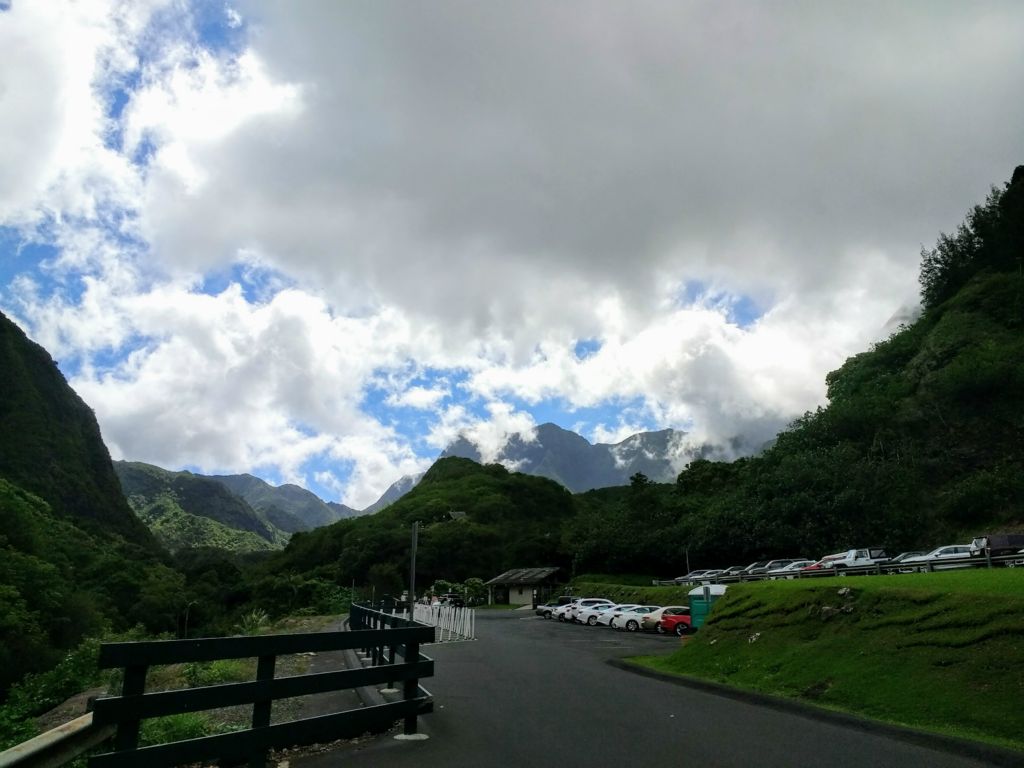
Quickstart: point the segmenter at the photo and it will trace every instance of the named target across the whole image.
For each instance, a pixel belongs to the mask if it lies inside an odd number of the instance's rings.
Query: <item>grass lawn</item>
[[[709,621],[683,648],[669,656],[636,659],[637,663],[666,672],[693,676],[759,692],[793,698],[886,721],[1024,750],[1024,568],[969,571],[734,584],[717,604]]]

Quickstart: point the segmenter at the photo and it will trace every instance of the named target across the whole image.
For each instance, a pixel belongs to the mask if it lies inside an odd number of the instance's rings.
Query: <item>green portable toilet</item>
[[[726,585],[710,584],[697,587],[689,591],[688,595],[690,607],[691,629],[698,629],[703,626],[713,605],[726,591]]]

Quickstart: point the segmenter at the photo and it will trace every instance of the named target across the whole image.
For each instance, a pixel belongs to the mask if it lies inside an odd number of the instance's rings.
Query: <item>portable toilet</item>
[[[726,592],[727,586],[719,584],[709,584],[696,587],[688,592],[690,608],[691,628],[695,630],[702,627],[714,603]]]

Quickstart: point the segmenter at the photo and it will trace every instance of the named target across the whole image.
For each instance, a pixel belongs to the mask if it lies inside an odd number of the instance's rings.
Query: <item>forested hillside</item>
[[[307,489],[293,484],[273,486],[259,478],[248,474],[236,475],[215,475],[208,478],[220,483],[230,491],[243,499],[269,522],[281,530],[290,533],[321,527],[342,519],[360,515],[358,511],[341,504],[325,502]]]
[[[155,542],[147,529],[130,510],[123,496],[93,412],[69,386],[46,350],[28,339],[20,329],[0,312],[0,476],[43,499],[55,513],[76,520],[77,524],[109,532],[116,532],[144,547],[155,549]]]
[[[411,524],[420,521],[417,571],[424,584],[438,578],[462,580],[468,577],[488,577],[520,564],[567,564],[561,536],[565,524],[576,512],[571,494],[558,483],[542,478],[509,472],[500,465],[483,466],[462,458],[439,459],[412,491],[378,514],[341,522],[314,531],[295,534],[285,552],[271,558],[264,566],[268,574],[305,573],[340,584],[363,583],[372,566],[387,563],[404,579],[408,564]]]
[[[124,493],[132,509],[150,528],[164,546],[172,552],[199,547],[215,547],[233,552],[267,551],[283,547],[289,537],[241,498],[213,479],[186,472],[173,472],[145,463],[118,461],[114,465]]]
[[[176,629],[184,579],[170,567],[168,556],[127,505],[92,412],[69,387],[50,356],[4,316],[0,315],[0,582],[0,701],[10,683],[28,672],[47,669],[84,637],[140,625],[152,633]]]

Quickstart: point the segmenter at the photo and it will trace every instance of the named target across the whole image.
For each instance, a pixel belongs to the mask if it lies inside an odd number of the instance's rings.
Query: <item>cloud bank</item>
[[[353,506],[366,506],[399,475],[422,470],[449,438],[464,430],[490,445],[548,419],[606,441],[638,428],[682,428],[707,441],[763,440],[824,397],[824,374],[878,338],[886,321],[915,298],[918,249],[952,226],[1024,157],[1024,62],[1018,42],[1024,11],[1019,4],[709,2],[606,4],[524,2],[500,7],[463,2],[288,5],[91,1],[47,4],[16,2],[0,13],[0,46],[7,53],[0,83],[0,213],[1,305],[57,356],[76,389],[94,407],[114,456],[206,471],[253,471],[272,480],[299,482]]]

